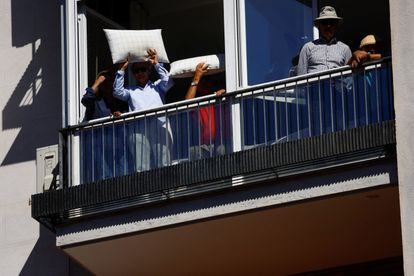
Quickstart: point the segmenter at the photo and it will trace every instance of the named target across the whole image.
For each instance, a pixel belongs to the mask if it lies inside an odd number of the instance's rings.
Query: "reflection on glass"
[[[311,0],[245,0],[246,20],[247,60],[248,84],[251,85],[284,78],[294,75],[295,58],[299,53],[302,46],[307,42],[313,40],[313,25],[312,4]]]

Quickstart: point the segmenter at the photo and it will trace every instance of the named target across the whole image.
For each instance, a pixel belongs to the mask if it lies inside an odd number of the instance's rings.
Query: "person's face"
[[[197,88],[197,90],[198,94],[203,96],[206,95],[211,94],[213,89],[213,81],[211,81],[207,76],[203,78],[202,78]]]
[[[337,30],[338,25],[338,21],[333,19],[326,19],[324,20],[320,20],[317,25],[321,36],[326,40],[329,42],[330,41],[334,38],[335,35]]]
[[[366,51],[364,52],[368,52],[372,54],[379,52],[378,51],[377,46],[374,44],[370,45],[366,45],[361,48],[361,50]]]
[[[143,86],[145,86],[149,80],[150,70],[149,65],[146,63],[135,63],[133,67],[133,73],[138,85]]]

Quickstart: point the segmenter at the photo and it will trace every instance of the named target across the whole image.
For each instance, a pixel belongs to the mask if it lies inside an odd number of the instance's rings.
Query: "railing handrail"
[[[119,117],[110,116],[88,121],[75,125],[69,126],[60,130],[61,133],[66,133],[70,131],[97,125],[101,125],[110,122],[117,123],[115,122],[120,122],[126,119],[152,113],[160,113],[160,111],[164,111],[164,113],[168,113],[168,109],[181,107],[221,98],[232,96],[254,91],[282,85],[289,86],[286,84],[295,83],[305,80],[333,74],[349,70],[352,68],[348,65],[346,65],[341,67],[303,75],[287,78],[251,86],[225,93],[221,95],[215,95],[213,94],[188,100],[184,100],[172,103],[166,104],[162,106],[144,110],[132,112],[124,113]],[[391,61],[391,57],[385,57],[379,60],[371,61],[367,62],[360,68],[364,68],[369,66]]]

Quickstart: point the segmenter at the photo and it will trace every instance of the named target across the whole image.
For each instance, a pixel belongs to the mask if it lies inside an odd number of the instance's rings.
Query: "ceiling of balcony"
[[[105,240],[64,249],[64,251],[87,267],[96,275],[228,275],[285,275],[329,268],[398,256],[402,255],[398,198],[398,189],[395,185],[379,188],[271,208],[176,226],[110,240]]]

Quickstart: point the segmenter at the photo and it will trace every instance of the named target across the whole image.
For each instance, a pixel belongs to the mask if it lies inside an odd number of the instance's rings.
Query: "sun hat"
[[[337,16],[336,9],[330,6],[325,6],[323,7],[322,7],[318,17],[314,20],[315,23],[321,20],[326,20],[328,19],[341,21],[344,19],[342,18]]]
[[[371,45],[375,45],[377,42],[377,41],[374,35],[368,35],[366,36],[361,40],[359,48],[361,48],[365,46]]]

